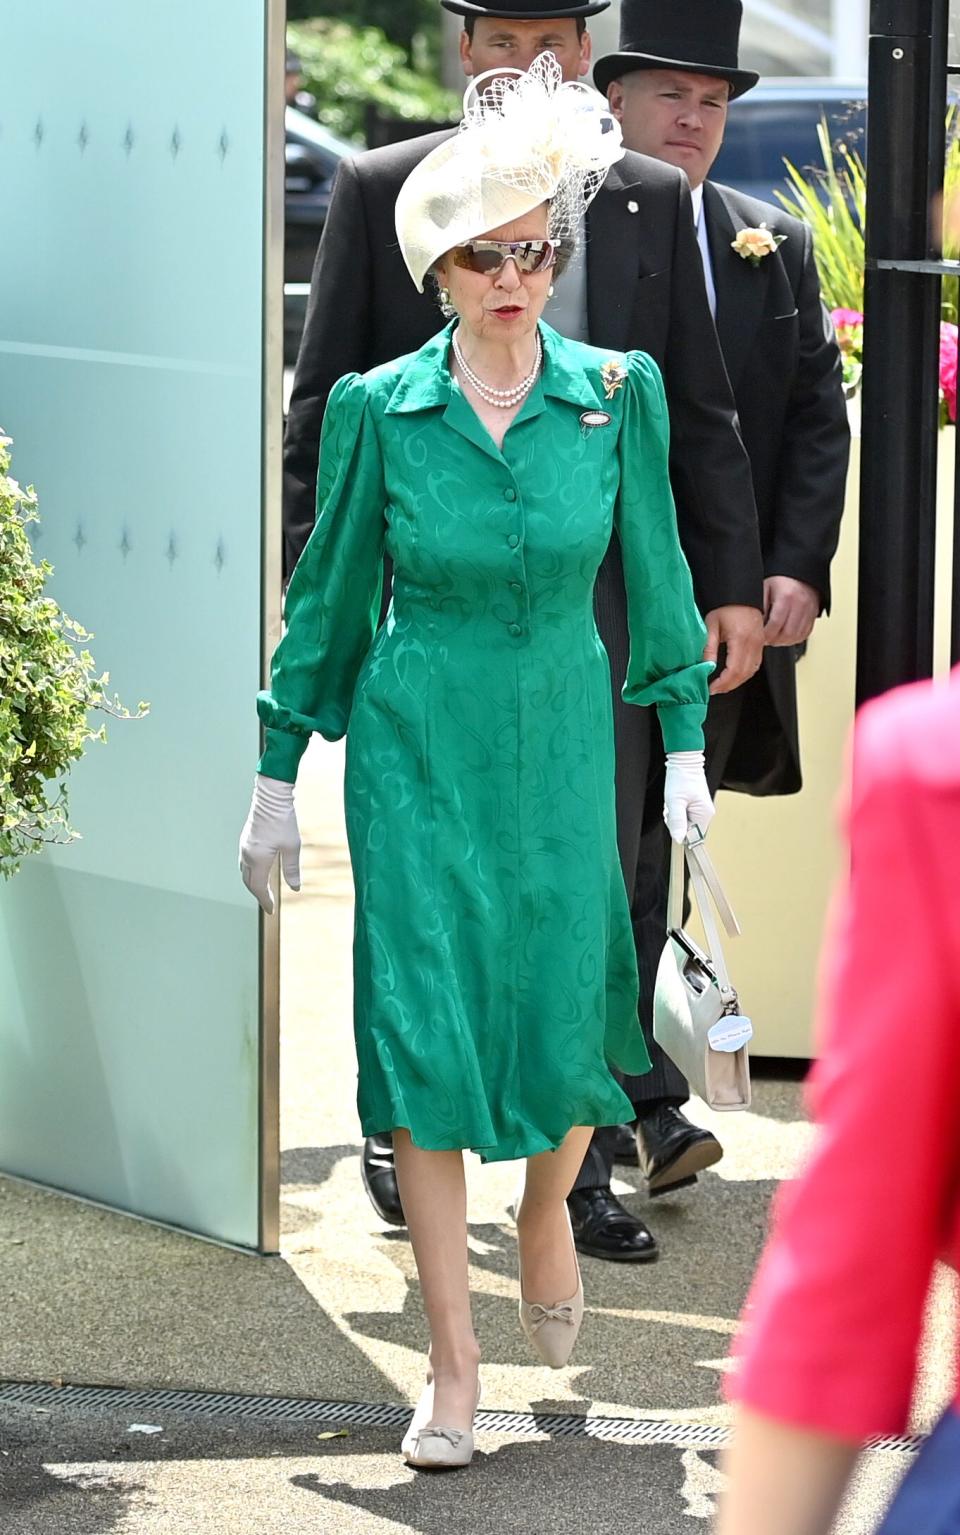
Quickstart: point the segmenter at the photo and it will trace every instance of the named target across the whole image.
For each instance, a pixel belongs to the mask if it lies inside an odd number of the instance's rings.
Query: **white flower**
[[[767,256],[774,253],[788,236],[782,235],[774,235],[763,222],[759,227],[746,227],[739,231],[731,247],[736,253],[756,266]]]

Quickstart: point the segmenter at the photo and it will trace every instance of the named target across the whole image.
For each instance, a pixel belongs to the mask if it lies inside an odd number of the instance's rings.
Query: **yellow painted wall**
[[[841,867],[842,849],[836,827],[847,739],[854,707],[860,441],[853,444],[844,527],[833,571],[833,613],[819,623],[797,671],[804,787],[800,795],[763,799],[722,792],[709,840],[711,854],[743,928],[742,936],[729,944],[729,964],[744,1010],[755,1022],[754,1055],[806,1057],[812,1053],[812,1024],[818,956],[830,894]],[[942,433],[938,542],[937,671],[947,670],[950,602],[954,432]]]

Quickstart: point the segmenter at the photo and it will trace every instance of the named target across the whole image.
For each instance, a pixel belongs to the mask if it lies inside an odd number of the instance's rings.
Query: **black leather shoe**
[[[392,1142],[389,1136],[372,1136],[364,1141],[361,1158],[361,1174],[364,1187],[375,1212],[381,1220],[395,1226],[406,1225],[397,1183]]]
[[[639,1156],[634,1127],[628,1123],[617,1126],[613,1146],[613,1161],[617,1164],[635,1166],[639,1166]]]
[[[636,1133],[640,1169],[646,1179],[651,1197],[660,1197],[696,1183],[699,1172],[717,1163],[723,1156],[722,1147],[714,1135],[690,1122],[676,1106],[660,1104],[651,1112],[638,1118]]]
[[[567,1200],[576,1248],[580,1253],[609,1261],[638,1263],[655,1261],[659,1255],[658,1244],[649,1229],[628,1211],[613,1194],[609,1187],[573,1191]]]

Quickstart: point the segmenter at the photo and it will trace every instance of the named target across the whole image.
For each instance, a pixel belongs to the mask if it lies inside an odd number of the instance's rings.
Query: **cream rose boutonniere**
[[[775,235],[767,227],[765,223],[757,227],[748,227],[740,230],[732,244],[732,249],[745,260],[749,260],[753,266],[759,266],[763,259],[777,250],[780,245],[788,238],[784,235]]]
[[[621,363],[615,360],[609,360],[602,365],[600,369],[601,378],[603,383],[606,400],[612,400],[616,392],[621,388],[627,377],[627,370]]]

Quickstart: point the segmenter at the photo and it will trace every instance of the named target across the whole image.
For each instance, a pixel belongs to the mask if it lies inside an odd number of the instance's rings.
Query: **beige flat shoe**
[[[537,1302],[528,1303],[521,1297],[519,1304],[520,1322],[533,1350],[543,1362],[555,1370],[566,1366],[577,1341],[584,1313],[584,1295],[582,1281],[578,1273],[578,1287],[574,1295],[567,1301],[548,1306]]]
[[[446,1470],[457,1469],[470,1465],[474,1452],[474,1435],[472,1430],[460,1430],[429,1424],[433,1408],[433,1382],[424,1388],[409,1428],[401,1444],[401,1452],[406,1463],[416,1469],[431,1470]],[[477,1405],[480,1399],[480,1387],[478,1382]]]

